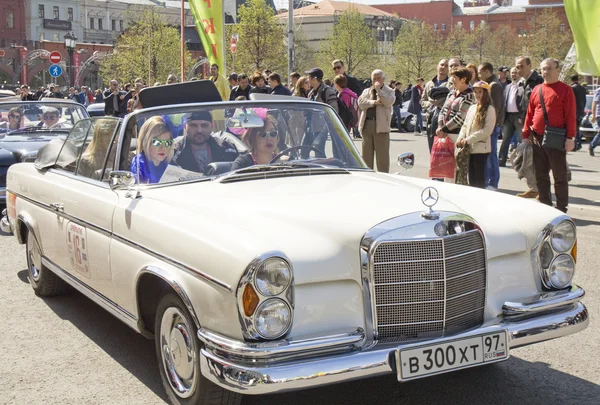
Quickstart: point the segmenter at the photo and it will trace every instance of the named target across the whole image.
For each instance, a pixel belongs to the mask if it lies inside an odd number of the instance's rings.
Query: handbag
[[[454,178],[455,174],[454,144],[449,137],[443,138],[435,137],[435,140],[433,144],[430,160],[429,178]]]
[[[561,151],[565,151],[566,133],[566,128],[562,128],[554,127],[549,126],[549,122],[546,108],[543,96],[542,90],[542,86],[539,86],[539,96],[543,112],[545,123],[545,128],[543,136],[542,145],[544,147]]]

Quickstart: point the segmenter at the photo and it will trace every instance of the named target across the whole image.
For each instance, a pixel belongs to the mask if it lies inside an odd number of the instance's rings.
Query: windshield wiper
[[[12,135],[28,133],[43,132],[69,132],[69,129],[63,128],[46,128],[34,126],[32,127],[21,128],[11,131],[7,132],[6,135]]]
[[[221,180],[222,183],[243,180],[247,180],[271,177],[278,177],[292,175],[333,174],[347,174],[351,173],[347,169],[315,163],[305,162],[284,162],[276,164],[257,165],[244,168],[215,177],[214,180]]]

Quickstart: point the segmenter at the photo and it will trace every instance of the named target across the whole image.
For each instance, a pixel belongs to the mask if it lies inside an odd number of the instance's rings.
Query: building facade
[[[81,9],[79,0],[24,0],[25,10],[26,40],[35,41],[63,41],[64,34],[71,32],[78,38],[83,38],[83,28],[81,22]]]
[[[395,15],[376,8],[356,3],[351,3],[344,1],[336,1],[326,0],[321,2],[313,4],[294,10],[294,20],[297,25],[302,27],[302,33],[306,40],[315,50],[319,48],[321,42],[328,39],[331,31],[339,15],[351,7],[355,8],[364,16],[366,24],[371,28],[373,37],[377,37],[377,52],[382,54],[391,50],[393,43],[400,28],[402,20]],[[284,12],[277,15],[281,24],[287,25],[288,21],[288,13]]]
[[[26,36],[25,17],[25,8],[22,1],[6,0],[0,0],[0,47],[3,48],[9,46],[11,44],[20,42]]]
[[[488,1],[484,0],[466,1],[460,6],[456,0],[428,0],[397,4],[389,0],[366,0],[374,7],[390,13],[394,13],[403,18],[419,20],[431,25],[442,34],[447,34],[454,26],[473,30],[478,26],[485,24],[493,30],[502,25],[512,26],[520,35],[530,29],[530,23],[543,9],[551,9],[556,12],[561,22],[561,30],[568,29],[569,25],[564,6],[564,0],[529,0],[529,4],[521,6],[512,6],[512,2],[507,0]]]

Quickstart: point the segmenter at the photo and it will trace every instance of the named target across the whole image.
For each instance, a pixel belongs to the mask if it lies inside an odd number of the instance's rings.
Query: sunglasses
[[[333,70],[338,70],[342,68],[342,66],[335,66],[334,65]]]
[[[20,120],[22,117],[23,116],[19,115],[9,114],[9,118],[18,119]]]
[[[273,131],[263,132],[258,133],[258,137],[259,136],[263,138],[269,137],[274,138],[276,138],[278,135],[278,131],[274,130]]]
[[[43,115],[43,119],[52,120],[58,118],[58,116],[56,115]]]
[[[155,138],[153,138],[151,144],[156,147],[160,147],[162,146],[166,148],[170,148],[172,147],[174,142],[172,139],[168,140],[162,140]]]

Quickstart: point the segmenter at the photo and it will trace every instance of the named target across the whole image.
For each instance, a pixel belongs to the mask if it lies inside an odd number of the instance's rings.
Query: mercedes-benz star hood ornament
[[[429,210],[421,214],[423,218],[431,220],[439,219],[439,214],[433,211],[432,207],[436,205],[439,199],[439,194],[437,190],[433,187],[427,187],[422,191],[421,198],[422,202],[425,206],[429,208]]]

